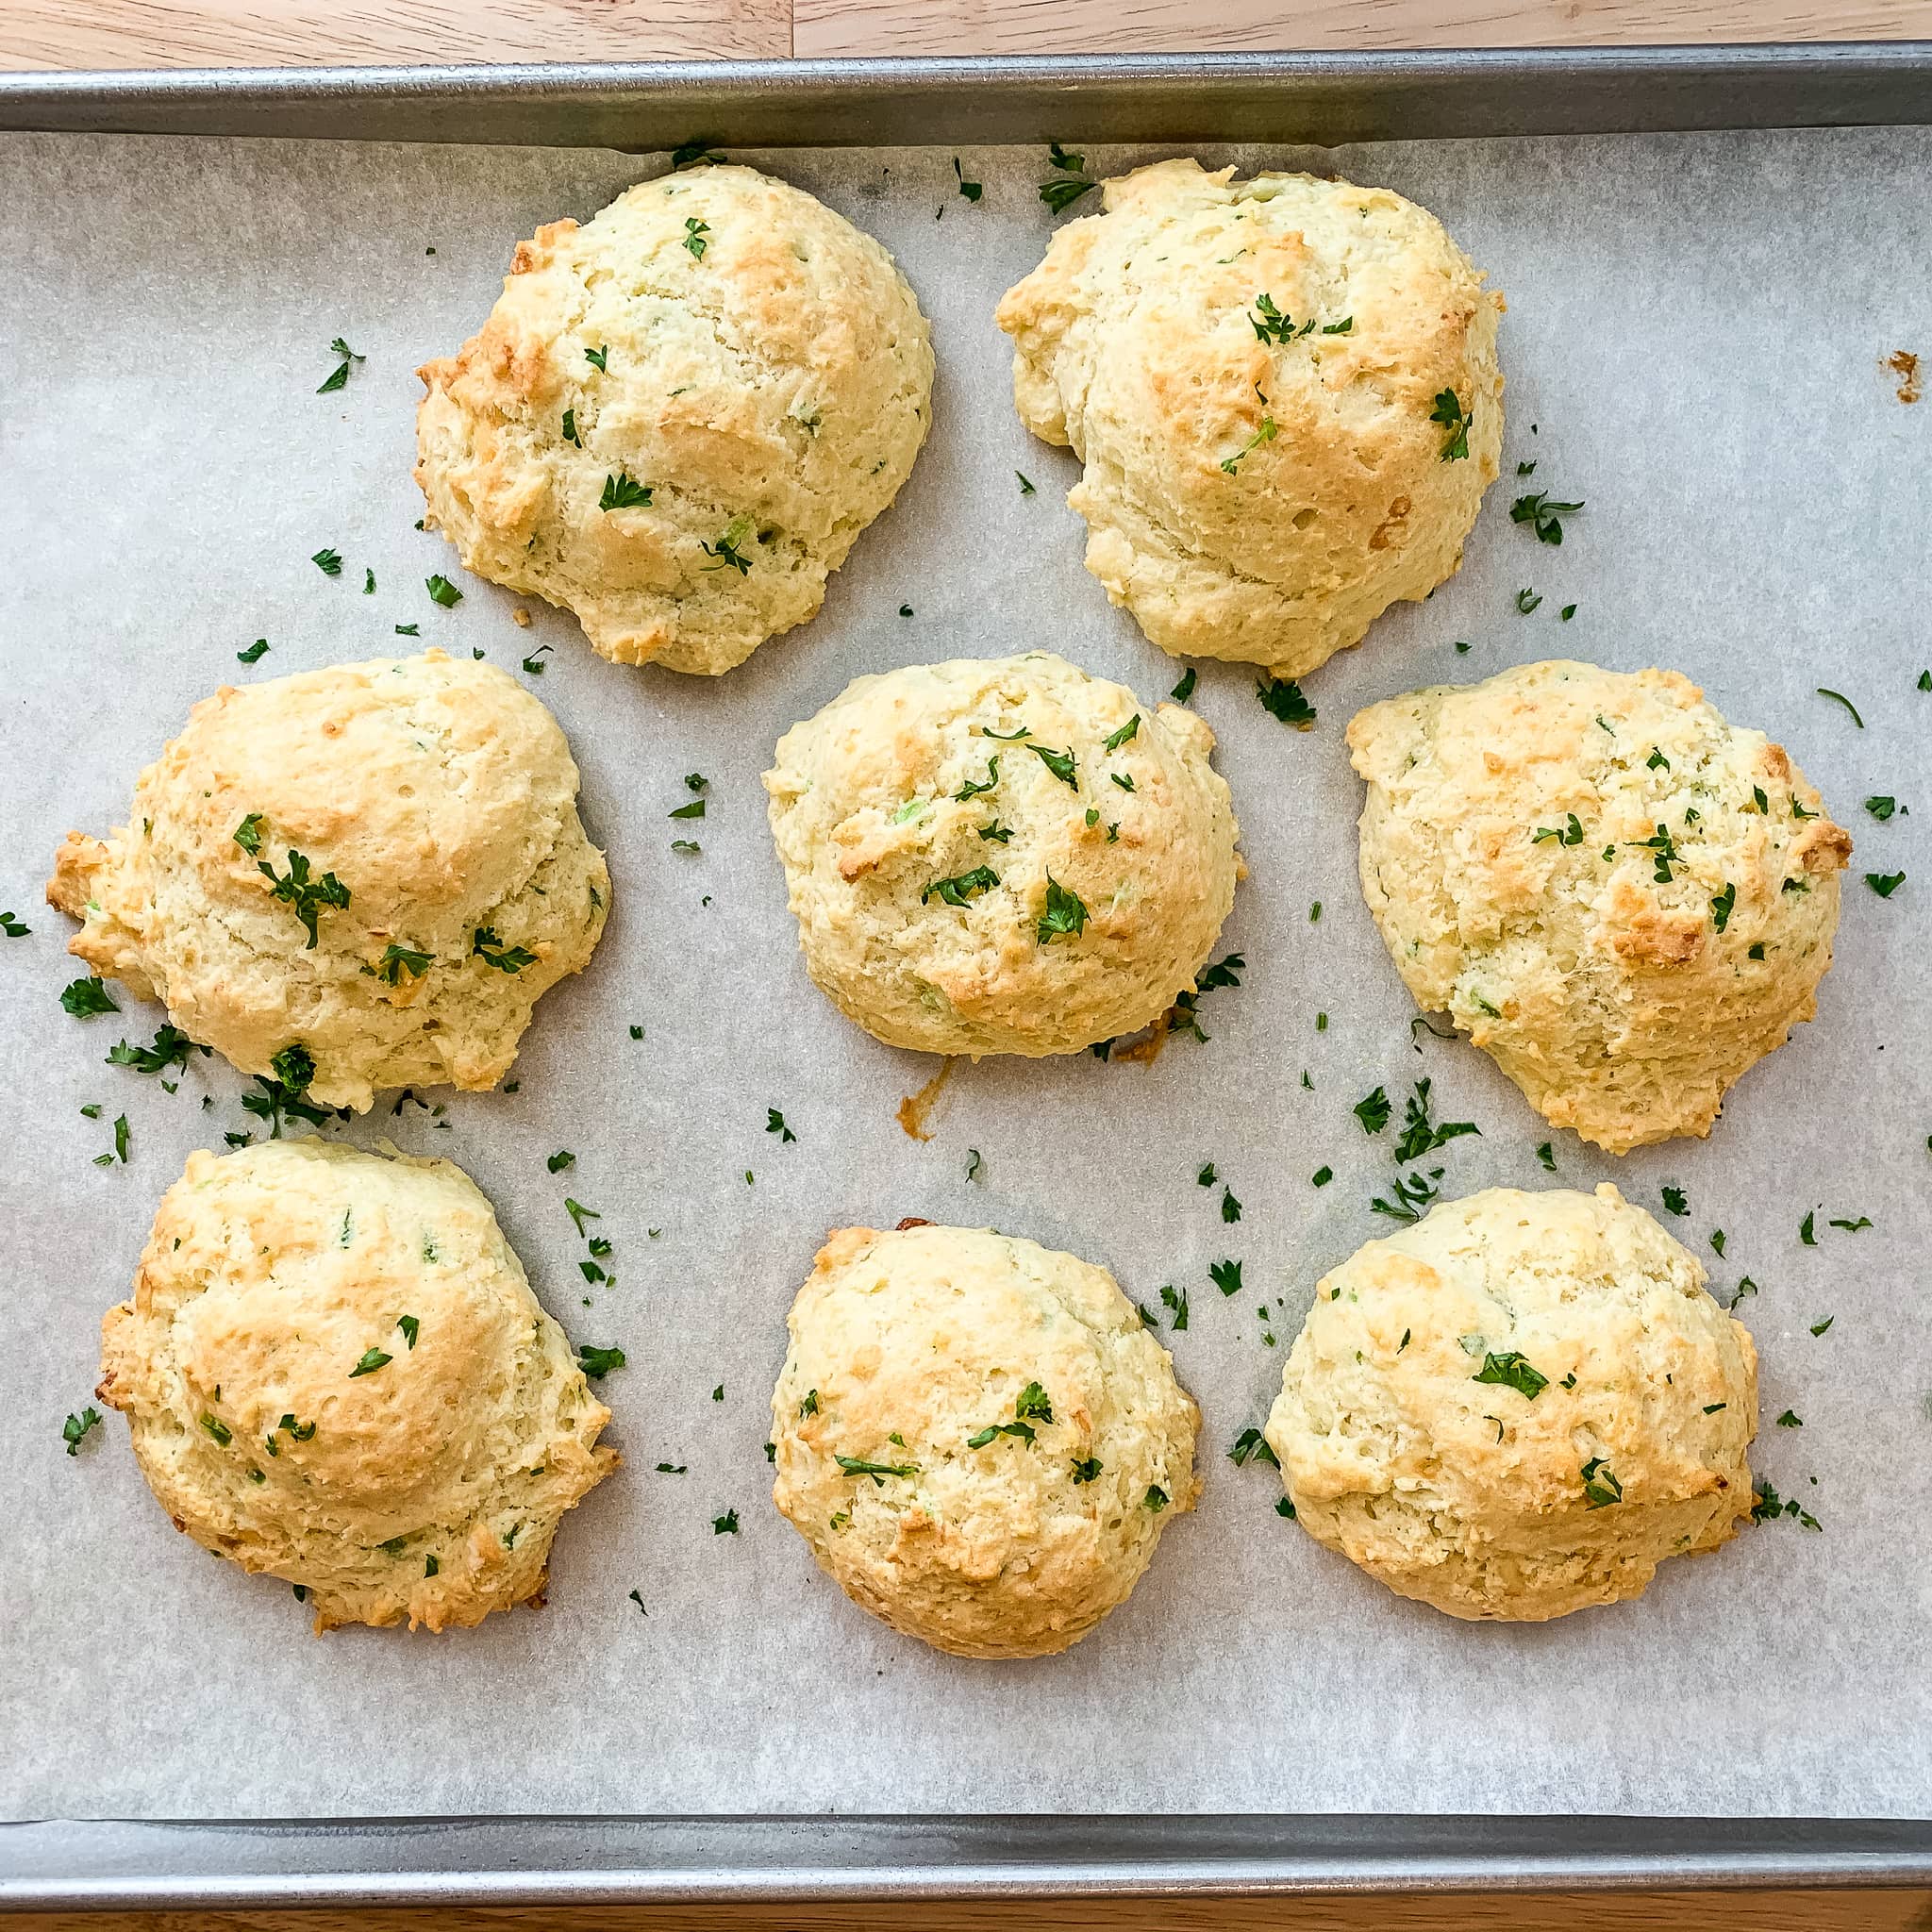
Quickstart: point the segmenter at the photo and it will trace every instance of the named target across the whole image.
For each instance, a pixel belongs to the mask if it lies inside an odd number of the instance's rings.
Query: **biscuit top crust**
[[[486,1198],[456,1166],[304,1141],[270,1142],[221,1157],[197,1152],[161,1203],[128,1301],[104,1321],[101,1399],[127,1412],[142,1472],[177,1524],[218,1554],[305,1586],[323,1625],[339,1622],[469,1624],[538,1590],[557,1518],[615,1464],[593,1445],[609,1413],[591,1393],[562,1332],[539,1306]]]
[[[103,841],[75,832],[58,856],[49,899],[85,923],[69,949],[92,966],[166,1002],[173,1022],[251,1074],[270,1075],[275,1055],[298,1043],[314,1059],[313,1098],[325,1104],[368,1108],[376,1087],[441,1082],[488,1088],[508,1070],[540,993],[587,961],[602,930],[611,891],[602,854],[587,841],[575,807],[579,776],[563,734],[545,707],[498,668],[433,650],[416,658],[341,665],[219,691],[194,707],[183,730],[138,777],[129,823]]]
[[[1169,1518],[1191,1507],[1197,1490],[1191,1461],[1199,1411],[1174,1381],[1171,1358],[1104,1269],[995,1231],[920,1224],[893,1232],[850,1227],[830,1234],[790,1315],[791,1347],[774,1394],[774,1500],[853,1598],[894,1626],[962,1656],[1023,1656],[1064,1649],[1127,1595]]]
[[[1176,706],[1145,707],[1125,688],[1041,651],[1008,659],[963,659],[861,678],[779,741],[766,782],[774,829],[811,976],[853,1018],[888,1042],[937,1052],[1066,1053],[1150,1024],[1193,982],[1231,906],[1240,866],[1227,787],[1209,763],[1213,736],[1202,719]]]
[[[1749,1333],[1708,1295],[1702,1264],[1651,1217],[1606,1183],[1592,1192],[1493,1189],[1438,1206],[1418,1224],[1367,1244],[1320,1281],[1266,1429],[1304,1527],[1401,1591],[1461,1616],[1535,1620],[1641,1591],[1664,1557],[1722,1542],[1753,1507],[1747,1451],[1757,1425],[1756,1355]]]
[[[633,186],[589,222],[555,221],[519,245],[501,297],[481,330],[454,356],[424,365],[417,474],[434,527],[443,528],[472,570],[574,610],[596,650],[616,660],[716,675],[742,660],[766,637],[802,623],[819,608],[826,576],[903,484],[928,427],[933,363],[927,325],[911,291],[882,246],[805,192],[744,167],[705,165]]]
[[[1102,211],[1058,228],[1041,265],[1006,294],[996,319],[1015,341],[1015,405],[1025,426],[1049,442],[1073,445],[1086,474],[1068,500],[1090,523],[1087,565],[1166,650],[1258,662],[1297,676],[1354,641],[1391,602],[1420,597],[1455,568],[1484,488],[1497,474],[1503,414],[1493,340],[1502,304],[1434,216],[1393,192],[1293,173],[1235,177],[1180,158],[1104,183]]]
[[[1617,1153],[1676,1134],[1707,1132],[1727,1087],[1814,1010],[1813,991],[1827,966],[1851,840],[1781,747],[1757,731],[1730,725],[1689,680],[1673,672],[1613,673],[1576,661],[1554,660],[1520,667],[1471,687],[1431,687],[1367,708],[1348,726],[1352,762],[1370,787],[1359,830],[1362,888],[1398,970],[1424,1009],[1447,1009],[1550,1119]]]

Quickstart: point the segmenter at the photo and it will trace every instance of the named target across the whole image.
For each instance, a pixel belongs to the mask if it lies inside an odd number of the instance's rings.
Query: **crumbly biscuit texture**
[[[1355,768],[1369,785],[1358,846],[1361,887],[1398,972],[1424,1010],[1447,1010],[1549,1120],[1616,1154],[1678,1135],[1707,1135],[1731,1085],[1815,1011],[1815,989],[1829,965],[1850,840],[1782,748],[1757,731],[1730,725],[1683,675],[1655,669],[1627,675],[1557,659],[1516,668],[1474,686],[1423,689],[1365,708],[1347,730]]]
[[[433,527],[442,528],[470,570],[574,611],[594,649],[612,660],[717,675],[742,661],[763,640],[809,620],[856,538],[895,497],[927,432],[933,368],[928,328],[913,293],[882,245],[806,192],[744,167],[705,165],[634,186],[585,225],[558,220],[518,246],[502,295],[482,329],[454,356],[424,365],[416,473]]]
[[[1171,1358],[1103,1268],[998,1232],[917,1224],[891,1233],[850,1227],[830,1235],[789,1316],[791,1345],[773,1397],[774,1499],[851,1599],[895,1629],[961,1657],[1009,1657],[1058,1653],[1085,1635],[1132,1591],[1169,1521],[1192,1506],[1198,1408],[1175,1381]]]
[[[1436,1207],[1421,1223],[1367,1244],[1320,1282],[1265,1428],[1302,1526],[1399,1593],[1468,1620],[1541,1621],[1640,1595],[1667,1557],[1715,1549],[1754,1507],[1747,1452],[1757,1426],[1756,1354],[1748,1332],[1709,1297],[1698,1260],[1607,1183],[1591,1193],[1494,1189]]]
[[[588,841],[575,807],[579,777],[562,732],[545,707],[499,669],[431,651],[419,658],[345,665],[220,691],[193,708],[185,729],[138,778],[128,824],[103,840],[73,832],[58,854],[48,899],[85,924],[69,947],[93,969],[165,1004],[173,1023],[252,1075],[283,1077],[312,1063],[311,1100],[366,1110],[377,1089],[442,1083],[486,1090],[509,1069],[538,997],[587,963],[604,926],[611,887],[602,853]]]
[[[996,319],[1015,341],[1014,390],[1021,421],[1047,442],[1071,445],[1085,468],[1068,500],[1089,524],[1086,565],[1155,642],[1171,652],[1254,662],[1297,677],[1355,642],[1391,603],[1418,600],[1457,570],[1486,486],[1497,475],[1504,420],[1495,333],[1503,304],[1433,215],[1390,191],[1291,173],[1237,178],[1180,158],[1103,183],[1103,212],[1062,226],[1039,267],[1006,294]]]
[[[1178,706],[1144,707],[1125,687],[1088,675],[1048,652],[1001,660],[959,660],[864,677],[781,739],[764,784],[809,975],[850,1018],[887,1044],[943,1054],[1059,1055],[1149,1026],[1194,982],[1230,909],[1241,864],[1227,785],[1209,764],[1214,737],[1202,720]]]
[[[464,1626],[541,1594],[558,1522],[618,1460],[595,1441],[610,1414],[591,1392],[561,1329],[540,1307],[483,1194],[456,1166],[304,1141],[270,1142],[221,1157],[199,1151],[162,1200],[128,1301],[105,1316],[100,1398],[127,1413],[136,1460],[175,1524],[213,1553],[306,1591],[319,1631],[341,1624]]]

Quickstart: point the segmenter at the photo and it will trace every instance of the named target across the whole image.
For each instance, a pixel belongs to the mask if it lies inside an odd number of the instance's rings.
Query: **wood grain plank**
[[[800,58],[841,56],[1084,53],[1374,48],[1907,38],[1932,35],[1932,0],[794,0],[793,49]]]
[[[7,1932],[1932,1932],[1932,1892],[1919,1890],[1755,1891],[1751,1892],[1530,1893],[1485,1897],[1374,1895],[1330,1899],[1091,1900],[997,1903],[919,1903],[872,1908],[823,1904],[780,1907],[722,1904],[700,1907],[508,1910],[454,1906],[431,1911],[209,1912],[122,1915],[31,1914],[3,1920]]]
[[[29,69],[414,63],[779,57],[791,54],[791,0],[0,0],[0,68]]]

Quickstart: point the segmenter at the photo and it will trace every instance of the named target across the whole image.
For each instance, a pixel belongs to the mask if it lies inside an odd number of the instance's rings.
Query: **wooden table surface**
[[[0,69],[58,68],[1136,51],[1932,37],[1932,0],[0,0]],[[0,1932],[819,1932],[861,1924],[887,1932],[1014,1932],[1051,1927],[1094,1932],[1440,1932],[1482,1926],[1504,1932],[1932,1932],[1932,1891],[1594,1894],[1167,1902],[1069,1901],[1047,1906],[926,1905],[863,1912],[837,1906],[504,1911],[475,1909],[23,1916],[6,1918]]]

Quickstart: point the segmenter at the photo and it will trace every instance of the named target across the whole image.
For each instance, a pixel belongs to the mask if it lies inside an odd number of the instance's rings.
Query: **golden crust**
[[[1707,1134],[1730,1085],[1815,1011],[1815,989],[1829,965],[1850,835],[1824,815],[1818,792],[1762,733],[1729,725],[1690,682],[1674,672],[1615,673],[1557,659],[1516,668],[1473,687],[1434,687],[1366,708],[1348,727],[1353,764],[1370,788],[1359,828],[1363,892],[1402,978],[1424,1010],[1448,1010],[1547,1119],[1616,1154],[1681,1134]]]
[[[518,246],[501,297],[481,330],[454,356],[424,364],[416,475],[428,505],[427,526],[442,528],[470,570],[573,610],[597,651],[613,660],[717,675],[743,660],[765,639],[808,620],[858,534],[889,506],[908,475],[929,425],[932,363],[928,328],[911,291],[882,246],[805,192],[745,167],[703,165],[633,187],[586,225],[552,222]],[[607,478],[648,488],[650,502],[605,509]]]
[[[558,1520],[618,1462],[595,1441],[610,1414],[591,1394],[560,1328],[541,1310],[484,1196],[457,1167],[306,1141],[272,1142],[221,1157],[199,1151],[160,1204],[128,1301],[104,1318],[101,1400],[126,1412],[141,1471],[175,1525],[213,1553],[306,1590],[319,1631],[346,1623],[460,1627],[541,1594]]]
[[[431,651],[419,658],[341,666],[220,691],[192,708],[186,728],[138,778],[129,823],[104,841],[72,832],[58,855],[48,900],[86,923],[69,951],[143,995],[161,998],[173,1023],[251,1074],[269,1075],[275,1055],[299,1041],[315,1059],[311,1096],[323,1104],[367,1109],[377,1088],[440,1083],[489,1089],[508,1071],[540,994],[587,963],[604,925],[611,887],[602,853],[589,843],[575,808],[579,777],[562,733],[543,705],[498,669]],[[350,903],[318,908],[314,946],[294,905],[276,898],[262,865],[288,878],[291,849],[308,860],[311,881],[334,874]],[[253,814],[254,850],[235,838]],[[510,972],[490,959],[526,962]]]
[[[1303,1527],[1398,1592],[1461,1618],[1540,1621],[1640,1595],[1667,1557],[1712,1550],[1729,1539],[1754,1505],[1747,1452],[1757,1427],[1756,1355],[1749,1333],[1705,1292],[1702,1265],[1654,1221],[1605,1183],[1593,1193],[1494,1189],[1436,1207],[1420,1224],[1365,1245],[1320,1282],[1265,1430]],[[1544,1381],[1535,1393],[1493,1378],[1495,1358],[1518,1357]]]
[[[1025,426],[1049,442],[1073,445],[1085,473],[1068,501],[1089,523],[1086,566],[1169,652],[1256,662],[1298,676],[1356,641],[1392,602],[1419,600],[1457,569],[1484,490],[1496,475],[1504,423],[1494,338],[1503,304],[1432,215],[1391,192],[1302,175],[1263,175],[1244,181],[1180,158],[1103,184],[1104,212],[1062,226],[1040,266],[1004,297],[996,319],[1015,341],[1015,404]],[[1470,413],[1466,459],[1442,459],[1451,431],[1430,417],[1445,390]],[[1290,325],[1257,330],[1264,294]]]
[[[960,660],[859,678],[815,716],[784,734],[765,779],[773,826],[809,974],[848,1017],[888,1044],[944,1054],[1061,1055],[1151,1025],[1195,979],[1230,908],[1241,866],[1227,786],[1208,762],[1214,738],[1203,720],[1177,707],[1145,708],[1126,688],[1088,675],[1051,653],[1008,659]],[[1040,939],[1052,880],[1087,908],[1083,930]],[[984,869],[993,876],[949,904],[933,887]],[[1033,747],[1074,756],[1068,784]],[[997,825],[1005,841],[980,837]]]
[[[1199,1491],[1192,1463],[1199,1411],[1174,1379],[1171,1359],[1104,1269],[997,1232],[912,1224],[890,1234],[856,1227],[832,1232],[790,1312],[791,1349],[774,1392],[774,1502],[853,1600],[897,1630],[960,1657],[1005,1657],[1057,1654],[1088,1633],[1133,1590],[1170,1519],[1191,1507]],[[840,1457],[908,1473],[871,1474],[841,1465]],[[1050,1415],[1022,1396],[1036,1382]]]

